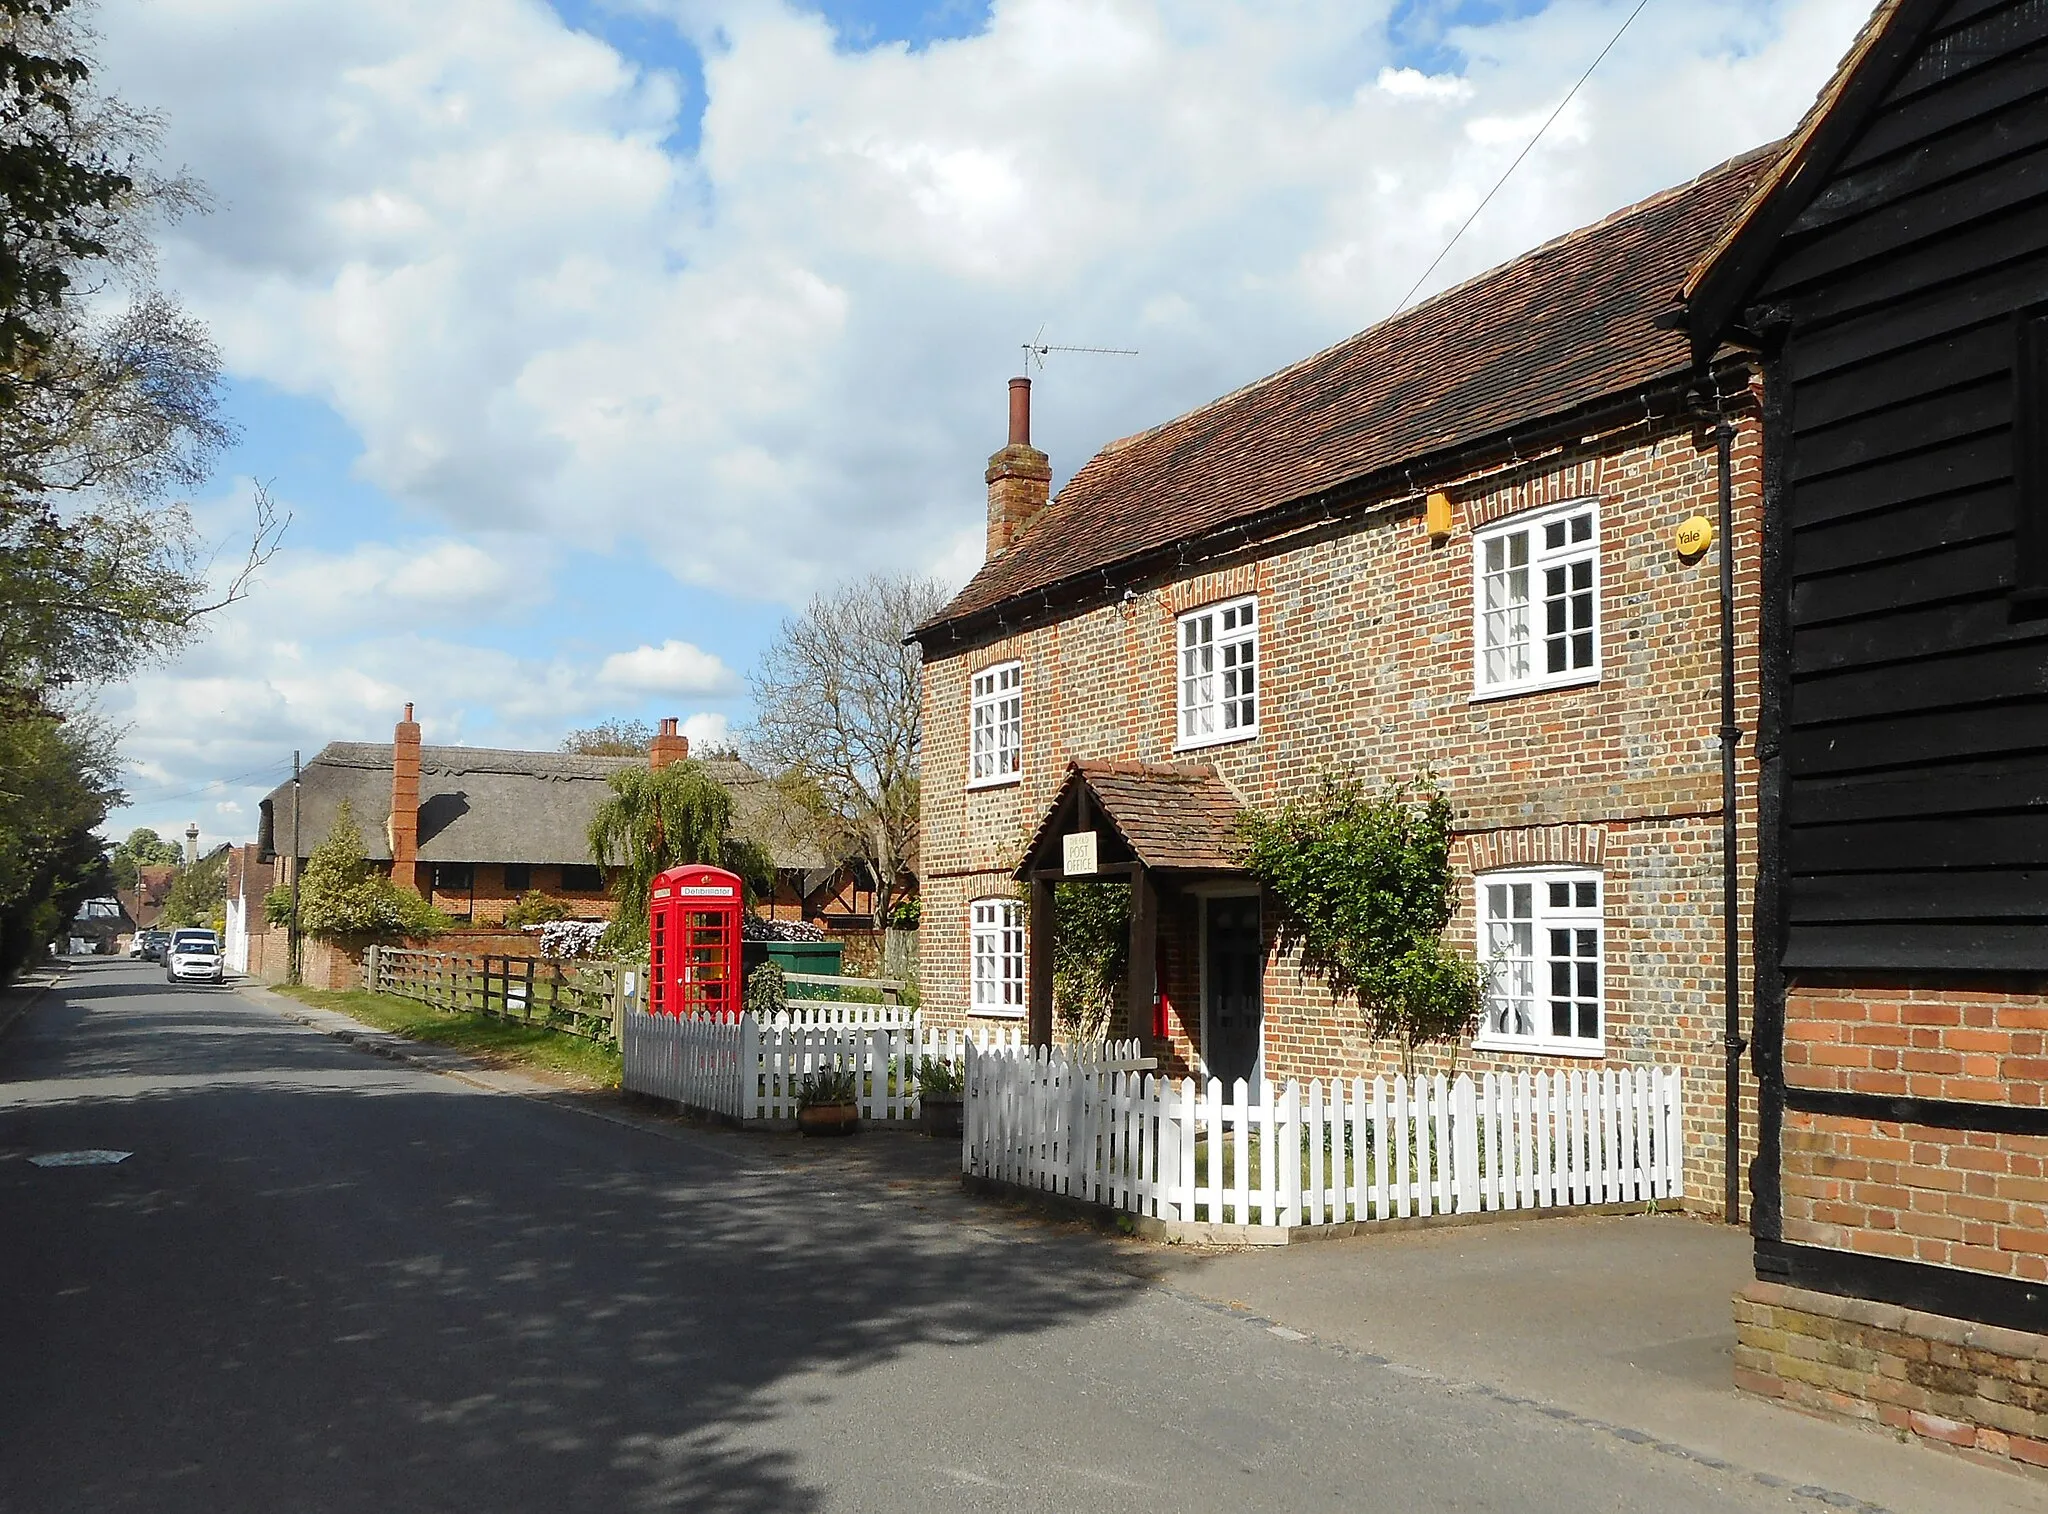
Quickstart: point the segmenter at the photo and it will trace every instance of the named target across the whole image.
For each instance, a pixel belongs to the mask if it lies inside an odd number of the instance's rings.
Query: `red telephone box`
[[[648,1012],[685,1016],[709,1014],[736,1020],[741,1008],[741,985],[743,884],[738,876],[712,866],[691,864],[664,871],[653,882],[649,900],[650,948]]]

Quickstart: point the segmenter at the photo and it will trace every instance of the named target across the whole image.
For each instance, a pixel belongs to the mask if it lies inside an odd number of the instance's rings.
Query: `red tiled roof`
[[[1075,760],[1070,763],[1067,778],[1024,854],[1028,862],[1040,852],[1076,784],[1086,784],[1098,810],[1147,868],[1192,871],[1226,871],[1240,868],[1235,848],[1237,819],[1244,807],[1211,765]]]
[[[1690,269],[1777,157],[1774,143],[1502,265],[1232,395],[1099,451],[1007,550],[985,565],[925,631],[1313,495],[1322,490],[1551,418],[1691,367],[1687,336],[1658,326]]]

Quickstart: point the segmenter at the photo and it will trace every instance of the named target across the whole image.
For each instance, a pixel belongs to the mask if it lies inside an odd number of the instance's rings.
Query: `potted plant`
[[[921,1061],[918,1077],[921,1128],[929,1138],[959,1138],[963,1128],[964,1073],[960,1067],[948,1061],[925,1057]]]
[[[859,1095],[856,1074],[850,1069],[830,1066],[807,1074],[799,1085],[797,1097],[799,1131],[808,1136],[853,1134],[859,1127]]]

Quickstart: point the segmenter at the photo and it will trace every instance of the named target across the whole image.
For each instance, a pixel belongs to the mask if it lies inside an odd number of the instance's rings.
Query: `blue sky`
[[[1037,432],[1062,480],[1104,442],[1165,419],[1382,318],[1608,38],[1634,0],[1186,0],[1006,0],[990,5],[688,0],[100,0],[103,76],[122,97],[165,114],[164,156],[211,186],[214,210],[164,231],[159,275],[216,334],[242,439],[191,503],[202,530],[232,560],[260,480],[294,513],[285,548],[248,600],[219,614],[202,644],[100,698],[124,729],[132,805],[112,821],[245,839],[270,778],[329,739],[382,740],[409,699],[434,740],[539,747],[604,716],[682,716],[700,739],[725,740],[745,723],[744,677],[782,619],[812,594],[872,569],[963,581],[980,561],[983,459],[1002,439],[1004,387],[1025,338],[1139,348],[1138,359],[1054,358],[1037,378]],[[1866,13],[1864,0],[1656,0],[1431,281],[1439,288],[1789,129]]]

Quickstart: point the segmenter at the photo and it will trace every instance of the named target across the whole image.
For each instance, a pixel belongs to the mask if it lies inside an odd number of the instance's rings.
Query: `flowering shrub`
[[[604,921],[555,920],[522,928],[526,933],[538,935],[540,956],[549,960],[593,959],[599,956],[599,943],[608,925]]]
[[[809,922],[771,920],[744,913],[741,918],[743,940],[753,942],[776,942],[780,941],[821,942],[830,938],[821,927]]]

